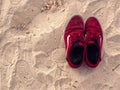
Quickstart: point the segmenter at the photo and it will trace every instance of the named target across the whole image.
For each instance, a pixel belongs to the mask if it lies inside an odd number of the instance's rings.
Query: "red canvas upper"
[[[85,38],[86,43],[86,47],[88,44],[96,44],[98,48],[98,59],[96,64],[94,64],[90,63],[90,62],[87,56],[87,52],[86,55],[86,64],[90,67],[94,68],[94,67],[98,66],[98,65],[101,60],[101,54],[103,39],[103,35],[101,27],[98,21],[95,17],[91,17],[87,19],[85,26],[86,34],[86,38],[85,36],[86,40]],[[86,49],[85,51],[87,51]]]
[[[72,17],[67,26],[65,30],[64,37],[65,44],[66,50],[66,58],[68,62],[69,65],[74,68],[78,68],[82,63],[82,61],[79,65],[75,65],[71,62],[70,57],[70,52],[72,48],[72,46],[75,42],[79,42],[77,43],[81,46],[84,46],[84,27],[83,22],[80,16],[76,15]]]

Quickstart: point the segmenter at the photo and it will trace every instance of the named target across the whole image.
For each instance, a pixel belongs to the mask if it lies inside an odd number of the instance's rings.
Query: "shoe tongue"
[[[82,46],[84,45],[80,42],[76,42],[73,44],[73,48],[80,46]]]
[[[89,44],[94,44],[96,43],[92,40],[87,43]]]

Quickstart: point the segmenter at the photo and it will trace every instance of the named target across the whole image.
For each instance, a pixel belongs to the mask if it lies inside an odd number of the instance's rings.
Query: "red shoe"
[[[101,27],[98,21],[95,17],[91,17],[89,18],[88,18],[85,25],[86,35],[86,51],[85,49],[86,53],[86,64],[90,67],[94,68],[98,66],[98,65],[101,60],[101,54],[103,39],[103,35]]]
[[[67,26],[64,34],[64,39],[66,50],[66,58],[68,62],[68,63],[71,67],[76,68],[80,67],[83,61],[84,44],[84,25],[82,20],[80,16],[76,15],[72,17]]]

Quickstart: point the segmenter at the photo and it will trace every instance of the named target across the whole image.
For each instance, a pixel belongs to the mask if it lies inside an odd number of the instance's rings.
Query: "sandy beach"
[[[120,0],[0,0],[0,90],[120,90]],[[65,50],[64,41],[63,37],[65,28],[70,19],[74,15],[79,15],[84,19],[84,24],[88,17],[92,16],[96,17],[99,21],[102,27],[104,36],[103,45],[103,51],[102,60],[98,67],[93,69],[88,67],[85,63],[78,69],[74,69],[69,66],[66,60],[65,55]]]

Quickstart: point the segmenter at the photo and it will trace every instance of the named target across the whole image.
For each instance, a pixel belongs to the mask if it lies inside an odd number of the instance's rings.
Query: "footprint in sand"
[[[51,86],[53,83],[53,77],[51,75],[43,73],[44,72],[41,72],[37,74],[37,78],[36,79],[40,82],[44,84],[49,85]]]
[[[24,60],[21,60],[17,61],[15,68],[15,76],[12,77],[15,79],[13,79],[11,83],[13,83],[11,85],[11,89],[13,90],[17,90],[16,89],[18,86],[20,87],[23,87],[25,90],[25,88],[31,90],[32,86],[35,87],[33,86],[35,82],[33,75],[32,77],[32,75],[29,64],[25,61]]]
[[[52,61],[59,63],[63,63],[66,62],[65,55],[65,48],[61,48],[54,50],[52,53],[51,57]]]
[[[19,60],[16,64],[15,71],[17,81],[18,79],[20,83],[21,82],[26,88],[27,86],[30,87],[34,80],[34,79],[31,72],[29,64],[25,61],[23,60]]]
[[[34,67],[35,67],[40,70],[45,71],[45,72],[51,70],[56,66],[55,62],[52,61],[48,55],[44,53],[39,53],[41,54],[37,54],[35,57],[35,63]]]
[[[67,90],[71,89],[70,85],[72,80],[69,78],[62,78],[60,79],[59,79],[56,81],[54,87],[55,85],[55,90]]]
[[[100,11],[104,6],[105,8],[106,3],[103,1],[96,0],[91,2],[88,4],[88,5],[86,10],[84,14],[84,17],[87,17],[89,12],[89,17],[91,13],[91,15],[96,13],[99,12],[100,12]]]
[[[39,14],[41,10],[40,10],[42,6],[42,5],[44,2],[45,1],[33,0],[28,0],[24,6],[24,7],[19,8],[14,12],[11,23],[11,28],[15,29],[16,30],[22,30],[27,29],[27,27],[32,21],[36,16],[37,15]],[[16,4],[17,4],[22,0],[11,0],[11,3]]]
[[[58,48],[60,44],[60,40],[62,35],[62,30],[60,29],[55,30],[51,31],[53,32],[42,34],[42,36],[39,41],[38,41],[34,47],[35,47],[34,50],[35,51],[42,51],[48,54],[49,55],[50,55],[52,51]]]
[[[12,42],[7,42],[2,48],[2,49],[1,53],[2,51],[1,56],[1,60],[4,66],[5,65],[9,65],[13,63],[14,61],[13,57],[16,58],[17,54],[17,49],[18,49],[16,45],[11,43]]]
[[[10,90],[18,90],[18,88],[21,90],[47,90],[47,86],[48,85],[44,84],[45,83],[41,81],[40,82],[40,78],[38,78],[38,76],[41,77],[41,78],[44,82],[44,78],[45,78],[45,82],[48,82],[47,83],[47,84],[52,82],[52,77],[48,75],[45,75],[45,76],[41,74],[38,74],[38,75],[37,78],[33,77],[33,75],[30,69],[30,68],[29,64],[25,61],[23,60],[19,60],[16,64],[15,71],[15,75],[14,80],[13,80],[11,85]],[[23,89],[20,89],[21,88]]]

